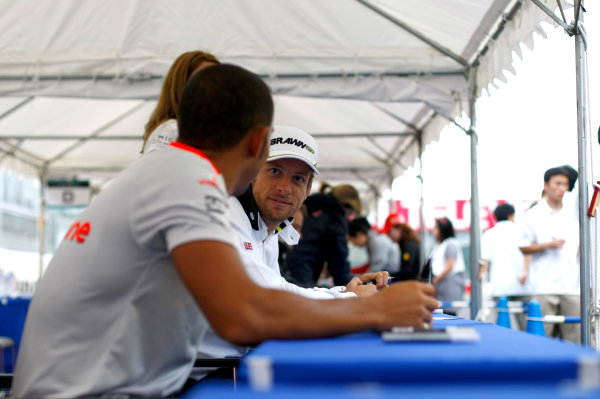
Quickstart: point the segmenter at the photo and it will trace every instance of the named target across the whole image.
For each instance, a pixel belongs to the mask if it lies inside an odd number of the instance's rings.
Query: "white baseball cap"
[[[318,159],[318,146],[316,140],[309,134],[298,128],[286,126],[274,126],[274,130],[271,136],[270,145],[270,152],[267,161],[272,161],[280,159],[289,158],[297,159],[308,164],[317,176],[319,173],[316,167]]]

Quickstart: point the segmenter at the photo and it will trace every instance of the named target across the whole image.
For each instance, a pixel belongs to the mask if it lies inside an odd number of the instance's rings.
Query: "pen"
[[[369,281],[368,281],[363,284],[376,284],[376,280],[374,279]],[[390,276],[388,278],[388,282],[389,284],[394,277]]]
[[[432,267],[430,265],[428,276],[428,284],[432,284],[432,275],[433,275],[432,271]]]

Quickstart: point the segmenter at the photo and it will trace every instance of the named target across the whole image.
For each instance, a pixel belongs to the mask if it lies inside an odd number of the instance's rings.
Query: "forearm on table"
[[[254,296],[246,300],[236,316],[238,320],[237,332],[225,338],[234,343],[243,345],[254,344],[270,339],[287,339],[310,338],[336,335],[353,331],[376,328],[382,325],[376,303],[368,298],[351,298],[324,300],[311,299],[278,290],[261,290]]]

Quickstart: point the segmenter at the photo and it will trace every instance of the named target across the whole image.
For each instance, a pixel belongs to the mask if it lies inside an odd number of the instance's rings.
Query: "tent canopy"
[[[203,0],[107,0],[100,2],[89,0],[20,1],[0,0],[0,96],[0,162],[37,175],[86,178],[98,184],[106,181],[139,157],[144,126],[154,106],[164,77],[174,59],[183,52],[199,49],[215,54],[222,62],[238,64],[262,76],[272,89],[276,105],[275,124],[297,126],[316,136],[320,149],[321,179],[332,182],[348,182],[377,189],[388,186],[392,179],[414,163],[427,143],[437,139],[442,128],[468,108],[469,98],[503,76],[503,69],[510,69],[513,50],[520,54],[519,42],[532,46],[532,32],[544,34],[539,24],[548,17],[529,0]],[[544,0],[550,8],[556,5],[555,0]]]

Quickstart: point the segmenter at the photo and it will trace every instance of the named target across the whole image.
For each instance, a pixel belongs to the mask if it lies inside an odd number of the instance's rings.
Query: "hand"
[[[520,276],[518,277],[518,281],[520,285],[524,285],[526,283],[527,279],[527,272],[522,272]]]
[[[562,248],[565,242],[565,240],[563,239],[554,239],[554,240],[548,243],[548,248],[557,249],[558,249]]]
[[[415,328],[430,328],[432,325],[432,311],[438,307],[439,302],[434,298],[435,289],[433,286],[422,282],[412,281],[406,281],[393,284],[380,291],[372,297],[375,309],[383,314],[384,319],[379,327],[383,330],[389,329],[394,326],[411,326]]]
[[[375,279],[376,283],[376,288],[380,289],[388,285],[389,277],[390,277],[389,272],[385,271],[380,272],[366,273],[359,277],[359,278],[362,283],[366,283]]]
[[[442,278],[438,276],[436,276],[432,278],[432,283],[434,286],[438,286],[437,285],[441,279]]]
[[[346,292],[352,292],[359,296],[369,296],[373,295],[377,293],[377,289],[376,285],[370,284],[364,284],[359,278],[355,277],[346,285]]]

